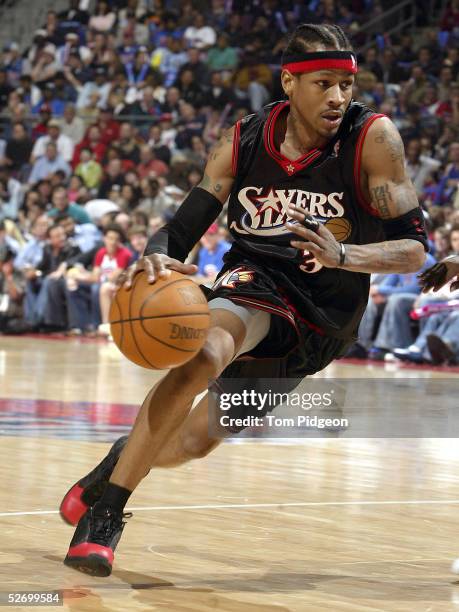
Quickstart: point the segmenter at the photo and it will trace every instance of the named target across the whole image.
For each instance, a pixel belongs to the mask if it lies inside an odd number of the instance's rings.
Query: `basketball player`
[[[151,283],[175,270],[189,275],[197,268],[182,263],[229,198],[228,220],[234,243],[208,296],[212,322],[205,346],[193,360],[169,372],[146,397],[126,445],[122,438],[94,471],[71,488],[60,505],[63,519],[78,525],[64,563],[92,575],[109,575],[115,549],[124,527],[124,508],[133,490],[153,467],[172,467],[206,455],[219,445],[222,437],[209,437],[208,401],[204,398],[191,410],[194,397],[207,389],[209,378],[221,385],[233,378],[256,382],[259,377],[298,379],[321,370],[344,352],[354,339],[368,299],[370,273],[404,273],[418,271],[425,260],[426,237],[415,191],[405,173],[403,143],[392,121],[351,100],[357,61],[340,27],[303,24],[295,30],[284,53],[281,80],[288,102],[277,102],[241,120],[223,136],[210,155],[202,182],[191,191],[170,223],[150,239],[142,259],[126,274],[125,283],[130,286],[137,271],[145,270]],[[236,359],[243,354],[252,360]]]

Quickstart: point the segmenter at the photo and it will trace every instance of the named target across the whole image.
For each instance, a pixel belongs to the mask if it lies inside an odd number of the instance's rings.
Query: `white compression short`
[[[246,329],[246,335],[240,348],[234,358],[255,348],[266,336],[270,328],[270,322],[271,316],[268,312],[250,307],[242,306],[237,304],[226,298],[216,298],[209,301],[209,309],[220,309],[229,310],[241,319]]]

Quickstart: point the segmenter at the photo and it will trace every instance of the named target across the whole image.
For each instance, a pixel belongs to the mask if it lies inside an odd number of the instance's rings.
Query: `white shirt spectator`
[[[441,166],[441,162],[430,157],[421,155],[417,163],[414,164],[408,161],[406,163],[406,167],[407,173],[413,184],[418,194],[421,194],[424,186],[432,173]]]
[[[57,139],[56,142],[58,154],[68,163],[72,161],[74,149],[74,143],[69,137],[64,134],[60,134]],[[36,159],[44,155],[46,151],[46,146],[50,141],[51,139],[49,135],[45,135],[38,138],[32,151],[33,158]]]
[[[204,49],[213,46],[216,42],[216,34],[214,29],[209,26],[205,26],[198,28],[194,26],[190,26],[185,30],[184,37],[189,47],[195,47],[199,49]]]

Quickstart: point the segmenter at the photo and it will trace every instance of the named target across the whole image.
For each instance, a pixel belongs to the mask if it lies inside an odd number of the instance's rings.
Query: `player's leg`
[[[160,382],[144,403],[137,418],[132,432],[100,501],[83,516],[79,523],[65,561],[68,565],[96,575],[108,575],[111,570],[114,549],[123,529],[123,509],[131,492],[148,472],[161,448],[167,439],[188,415],[194,397],[206,389],[209,378],[216,378],[232,359],[243,341],[246,331],[243,321],[232,312],[220,309],[212,311],[211,326],[206,344],[194,359],[169,373]]]

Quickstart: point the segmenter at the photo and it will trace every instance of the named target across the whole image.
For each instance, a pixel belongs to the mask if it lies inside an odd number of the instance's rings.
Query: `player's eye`
[[[341,84],[341,88],[344,90],[346,90],[353,86],[353,82],[349,81],[347,81],[342,83]]]
[[[326,89],[330,86],[330,82],[325,80],[322,80],[317,82],[317,84],[321,87],[322,87]]]

